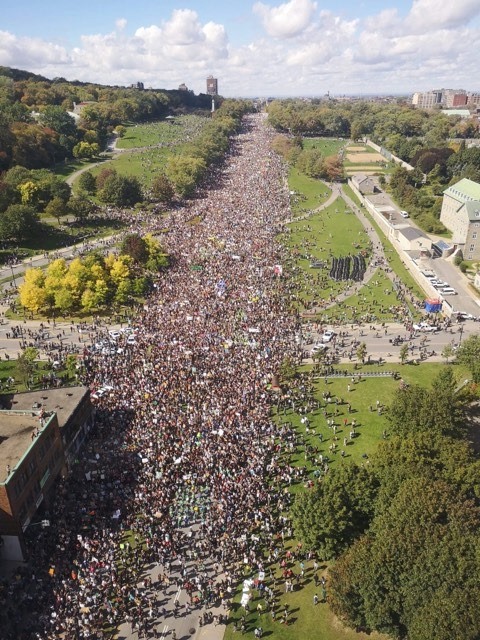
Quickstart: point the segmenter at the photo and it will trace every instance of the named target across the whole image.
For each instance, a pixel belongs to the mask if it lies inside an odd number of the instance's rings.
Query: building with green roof
[[[440,220],[452,233],[452,243],[462,250],[465,260],[480,260],[480,184],[469,179],[464,178],[444,191]]]

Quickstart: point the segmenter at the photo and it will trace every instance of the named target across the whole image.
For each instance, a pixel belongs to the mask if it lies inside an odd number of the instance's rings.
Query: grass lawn
[[[29,389],[25,385],[17,369],[17,361],[11,359],[8,361],[0,360],[0,379],[1,389],[0,394],[9,394],[38,390],[42,388],[40,377],[47,374],[51,373],[52,369],[45,361],[37,361],[35,364],[35,370],[33,374],[35,382],[33,386]],[[55,375],[63,377],[67,371],[64,370],[55,371]],[[7,378],[13,378],[16,382],[12,385],[7,385]]]
[[[396,292],[393,288],[392,283],[383,270],[378,269],[371,280],[362,287],[358,293],[319,314],[322,322],[348,322],[361,319],[368,322],[390,322],[402,320],[401,311],[402,307],[399,303]]]
[[[52,172],[61,177],[68,178],[71,174],[80,169],[93,163],[98,161],[98,159],[91,160],[78,160],[72,159],[67,162],[57,164]]]
[[[335,282],[328,277],[332,257],[341,257],[359,253],[360,251],[369,252],[370,240],[358,218],[350,210],[342,199],[338,199],[327,208],[312,215],[307,219],[289,224],[290,233],[284,234],[283,240],[292,256],[288,266],[294,270],[293,280],[296,284],[296,291],[300,307],[306,303],[308,305],[335,297],[347,288],[347,282]],[[323,261],[326,266],[321,269],[313,269],[309,266],[312,259]]]
[[[118,154],[112,159],[92,168],[91,173],[95,177],[106,167],[115,169],[119,174],[137,177],[140,181],[142,185],[148,187],[152,181],[164,168],[168,158],[172,154],[172,150],[168,148],[152,147],[139,151],[135,151]]]
[[[129,149],[141,147],[147,147],[162,144],[176,144],[193,139],[200,133],[203,128],[210,120],[209,118],[195,115],[186,115],[177,117],[172,122],[164,120],[150,123],[129,125],[124,136],[118,139],[116,145],[118,149]]]
[[[388,422],[384,411],[379,415],[376,409],[377,399],[383,405],[388,405],[401,382],[391,377],[364,378],[352,385],[350,375],[343,378],[318,378],[314,386],[315,397],[322,402],[322,393],[328,389],[333,401],[325,405],[329,415],[325,417],[322,407],[310,415],[309,434],[301,423],[299,415],[289,410],[284,417],[283,412],[273,418],[279,423],[286,421],[293,423],[301,444],[283,463],[295,466],[306,466],[308,478],[313,479],[316,466],[311,459],[305,459],[305,445],[319,448],[318,453],[329,457],[330,468],[353,461],[362,464],[369,464],[364,454],[370,457],[383,439],[383,430],[388,431]],[[295,587],[294,591],[285,594],[283,580],[277,570],[276,576],[279,580],[277,587],[277,620],[273,621],[270,614],[264,612],[260,617],[256,611],[257,603],[266,604],[256,591],[252,589],[251,611],[246,620],[248,637],[253,637],[254,626],[261,625],[265,636],[275,640],[295,640],[305,638],[311,640],[348,640],[387,639],[385,635],[373,633],[368,635],[344,627],[323,602],[313,606],[313,597],[316,592],[321,599],[321,589],[314,586],[312,561],[306,563],[306,579]],[[445,365],[437,363],[426,363],[419,365],[385,365],[381,370],[398,371],[406,383],[430,386],[435,376]],[[233,621],[239,619],[244,611],[240,606],[241,584],[236,594],[231,619],[225,635],[225,640],[232,640],[239,635],[233,631]],[[355,370],[354,365],[341,365],[341,369],[359,375],[379,368],[375,365],[364,365]],[[337,453],[331,453],[329,447],[335,434],[326,424],[326,418],[334,418],[337,428]],[[287,627],[279,622],[285,603],[289,605],[290,623]],[[453,365],[454,375],[459,382],[468,377],[465,368]],[[303,481],[289,487],[292,493],[297,493],[305,490]],[[350,440],[351,422],[356,420],[355,437]],[[325,574],[329,563],[320,564],[319,575]],[[286,541],[286,548],[294,546],[295,540]],[[297,562],[292,568],[297,575],[300,568]],[[273,588],[267,567],[267,584]],[[336,398],[343,399],[343,404],[335,404]],[[340,455],[343,448],[346,454],[344,458]],[[347,403],[352,404],[350,413]],[[346,418],[349,425],[343,426]],[[338,408],[338,416],[333,415]],[[324,438],[320,442],[319,433]],[[347,445],[343,440],[346,436]]]
[[[339,151],[346,145],[346,141],[344,140],[333,138],[316,138],[304,137],[302,140],[303,149],[317,149],[326,157],[338,154]]]
[[[326,184],[318,180],[309,177],[294,168],[290,168],[288,180],[290,190],[295,192],[296,196],[292,197],[292,211],[295,216],[301,215],[307,211],[315,209],[322,205],[331,196],[331,191]]]

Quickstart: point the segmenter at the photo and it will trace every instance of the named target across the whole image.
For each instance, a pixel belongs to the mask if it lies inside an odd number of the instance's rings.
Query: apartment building
[[[480,260],[480,184],[468,179],[464,178],[444,191],[440,220],[452,233],[452,243],[462,250],[465,260]]]
[[[23,561],[25,556],[24,534],[28,526],[39,526],[40,518],[38,514],[42,507],[47,510],[54,496],[56,479],[61,475],[67,475],[75,461],[83,443],[94,422],[94,414],[90,399],[89,389],[85,387],[75,387],[0,396],[4,409],[0,409],[0,532],[1,542],[0,559]]]

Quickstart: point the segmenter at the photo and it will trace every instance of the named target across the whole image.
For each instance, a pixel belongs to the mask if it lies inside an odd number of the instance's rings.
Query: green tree
[[[463,436],[464,431],[469,389],[465,389],[457,393],[455,380],[451,368],[445,368],[435,377],[431,390],[415,385],[398,389],[389,408],[387,416],[392,430],[396,435],[402,436],[422,431],[432,434],[437,433],[455,436]]]
[[[129,176],[112,175],[108,178],[99,194],[99,198],[104,202],[111,203],[120,207],[127,207],[135,205],[143,200],[141,185],[137,178]]]
[[[305,542],[309,548],[314,548],[322,559],[333,559],[367,529],[373,516],[375,496],[378,488],[378,482],[368,469],[354,464],[347,464],[330,471],[323,481],[310,491],[298,494],[292,507],[291,514],[297,537]]]
[[[367,346],[365,342],[362,342],[358,347],[356,352],[357,360],[362,362],[363,363],[364,363],[367,353]]]
[[[63,200],[59,197],[55,197],[48,203],[45,209],[45,213],[49,216],[53,217],[57,219],[58,224],[60,224],[60,219],[68,213],[68,208]]]
[[[19,355],[17,361],[17,370],[19,374],[25,385],[29,386],[28,384],[29,380],[32,376],[35,370],[35,362],[38,358],[38,350],[33,347],[25,347]]]
[[[73,154],[75,158],[79,158],[91,159],[99,155],[100,148],[98,143],[91,143],[82,141],[73,146]]]
[[[455,353],[452,344],[448,343],[443,349],[441,354],[444,359],[445,357],[445,359],[447,365],[449,363],[449,359],[453,357]]]
[[[466,366],[469,370],[475,383],[480,383],[480,335],[474,334],[465,340],[460,346],[457,351],[457,355],[456,359],[458,363]]]
[[[399,353],[400,359],[402,366],[407,360],[409,351],[408,346],[407,344],[403,344],[401,348]]]
[[[73,196],[68,200],[67,207],[70,213],[74,216],[76,220],[80,222],[84,222],[96,209],[96,205],[87,198],[80,194],[81,195]]]
[[[171,204],[173,200],[175,194],[173,186],[171,182],[164,173],[160,173],[154,180],[152,184],[151,190],[152,196],[154,199],[167,205]]]
[[[91,195],[95,194],[97,186],[95,178],[90,171],[85,171],[79,176],[78,181],[78,187],[83,191]]]
[[[39,220],[38,216],[33,208],[27,205],[16,204],[12,204],[2,213],[0,213],[0,236],[5,240],[9,240],[22,241],[33,237],[37,232],[39,224]]]
[[[172,155],[168,161],[166,171],[167,176],[171,181],[174,186],[175,190],[180,197],[189,197],[193,194],[197,185],[205,173],[207,165],[203,159],[193,157]]]
[[[473,502],[458,495],[456,490],[443,481],[420,478],[412,478],[404,481],[388,509],[373,520],[369,532],[352,546],[331,569],[330,602],[333,612],[349,622],[396,637],[411,637],[410,628],[417,633],[421,628],[419,612],[425,612],[439,596],[444,603],[446,594],[462,590],[470,608],[477,605],[478,589],[478,528],[480,520],[479,509]],[[455,637],[460,639],[463,635],[437,636],[431,625],[425,625],[423,635],[414,635],[420,640],[435,640]],[[460,628],[465,606],[457,612],[449,606],[448,612],[452,629]]]

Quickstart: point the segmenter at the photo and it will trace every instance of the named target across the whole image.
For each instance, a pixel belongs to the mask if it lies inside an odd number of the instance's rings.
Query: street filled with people
[[[156,637],[168,614],[159,595],[172,579],[189,596],[188,603],[175,605],[185,614],[220,597],[226,601],[233,594],[237,563],[247,563],[256,571],[263,570],[258,530],[271,541],[282,525],[281,467],[272,463],[278,433],[271,416],[270,385],[286,356],[300,360],[300,346],[294,341],[297,318],[289,313],[281,274],[284,249],[275,241],[282,224],[289,216],[289,197],[282,160],[270,149],[271,134],[259,114],[247,117],[242,131],[233,144],[223,170],[214,172],[202,195],[152,223],[172,258],[172,267],[155,281],[155,290],[129,328],[132,339],[118,339],[125,346],[117,353],[90,350],[85,352],[86,380],[94,393],[98,388],[109,389],[96,398],[96,428],[71,476],[61,481],[49,515],[50,528],[30,533],[30,562],[2,592],[2,638],[99,638],[127,620],[140,637]],[[146,566],[159,568],[153,583],[143,573]],[[278,485],[277,492],[267,485],[273,473]]]

